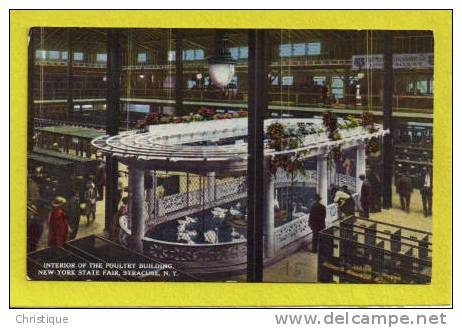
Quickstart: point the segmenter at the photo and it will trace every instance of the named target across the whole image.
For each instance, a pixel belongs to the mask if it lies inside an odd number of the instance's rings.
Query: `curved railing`
[[[246,265],[247,259],[247,240],[243,239],[238,241],[214,244],[185,244],[162,241],[149,238],[143,238],[144,253],[150,257],[170,263],[182,268],[187,268],[188,272],[197,271],[203,273],[211,272],[237,271]]]
[[[239,271],[245,269],[247,258],[247,239],[237,239],[231,242],[212,244],[189,244],[170,242],[144,237],[143,240],[143,253],[157,260],[172,264],[190,272],[210,273]],[[123,216],[118,220],[121,228],[119,238],[122,244],[126,246],[131,232],[128,226],[127,216]]]
[[[158,223],[169,221],[178,218],[178,215],[171,215],[189,208],[192,210],[184,215],[191,215],[195,213],[211,206],[217,206],[238,199],[246,198],[247,190],[246,177],[242,176],[224,184],[216,184],[214,188],[215,192],[214,199],[208,204],[204,203],[202,190],[198,190],[178,193],[162,197],[157,200],[157,216],[154,221]],[[306,171],[306,175],[288,173],[283,170],[278,170],[275,179],[275,187],[285,187],[291,185],[303,185],[316,186],[317,172],[313,170]]]

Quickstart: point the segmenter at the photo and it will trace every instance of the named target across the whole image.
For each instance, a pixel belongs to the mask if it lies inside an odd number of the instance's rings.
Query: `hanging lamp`
[[[227,43],[228,39],[224,36],[222,39],[222,47],[217,51],[217,55],[209,58],[208,63],[209,74],[213,84],[221,88],[226,87],[231,81],[235,73],[235,69],[236,61],[232,57],[230,53],[227,48]]]

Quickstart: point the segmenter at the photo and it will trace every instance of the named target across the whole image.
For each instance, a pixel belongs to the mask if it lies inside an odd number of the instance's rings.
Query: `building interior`
[[[431,275],[433,104],[433,35],[431,31],[186,29],[120,29],[37,27],[29,31],[28,78],[28,263],[29,274],[47,258],[95,258],[103,262],[126,256],[162,264],[172,264],[181,274],[177,280],[259,282],[430,283]],[[64,245],[50,245],[50,214],[58,197],[69,215],[74,200],[79,211]],[[326,224],[314,239],[308,214],[318,195],[327,210]],[[344,210],[341,189],[353,203],[351,212]],[[366,212],[362,177],[366,178],[370,194]],[[280,127],[283,139],[274,139],[272,130]],[[217,154],[227,154],[221,165]],[[175,135],[183,141],[172,142]]]

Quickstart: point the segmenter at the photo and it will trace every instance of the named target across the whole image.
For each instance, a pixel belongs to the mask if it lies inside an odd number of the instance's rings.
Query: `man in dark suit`
[[[309,222],[308,222],[313,234],[312,241],[312,252],[316,253],[318,246],[318,239],[319,231],[323,230],[326,226],[325,222],[326,214],[326,207],[320,203],[321,198],[319,194],[316,194],[315,201],[310,210]]]
[[[369,182],[364,174],[361,174],[359,177],[362,182],[360,196],[360,202],[364,218],[369,218],[370,209],[372,202],[372,190],[371,186]]]
[[[411,194],[413,190],[412,182],[410,178],[408,176],[404,175],[400,177],[395,178],[397,179],[396,184],[396,190],[400,197],[401,209],[407,212],[411,211],[410,210],[410,206]]]
[[[419,179],[419,187],[421,194],[422,197],[423,211],[425,217],[432,215],[432,175],[429,169],[425,166],[422,169],[422,173]]]
[[[367,180],[369,181],[371,189],[371,200],[372,202],[370,208],[370,212],[374,213],[382,211],[381,210],[382,205],[381,198],[381,192],[382,194],[381,188],[382,188],[380,180],[378,176],[375,172],[371,171],[367,173]]]

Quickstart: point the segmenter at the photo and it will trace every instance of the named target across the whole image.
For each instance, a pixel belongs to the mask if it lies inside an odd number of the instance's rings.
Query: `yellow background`
[[[10,30],[11,42],[10,55],[11,137],[10,141],[11,151],[10,163],[11,217],[10,239],[11,307],[55,306],[63,307],[146,306],[246,306],[395,305],[439,305],[451,303],[452,259],[452,26],[452,11],[440,11],[205,11],[96,11],[11,11]],[[27,55],[28,29],[33,26],[80,27],[117,27],[250,28],[344,29],[400,29],[433,30],[435,42],[434,135],[433,281],[431,285],[358,285],[261,283],[257,284],[227,283],[56,282],[26,281],[26,165],[27,103]]]

